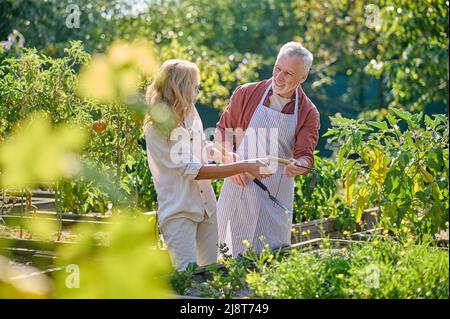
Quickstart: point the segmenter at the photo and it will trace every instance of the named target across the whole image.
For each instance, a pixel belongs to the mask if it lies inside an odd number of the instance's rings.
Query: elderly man
[[[252,158],[256,146],[258,155],[273,155],[287,159],[295,159],[302,165],[312,167],[314,163],[313,153],[318,141],[319,121],[319,113],[300,86],[307,78],[314,56],[299,43],[289,42],[280,49],[273,71],[272,78],[256,83],[246,84],[237,88],[233,94],[230,102],[217,124],[215,135],[216,142],[222,142],[225,148],[234,150],[242,159]],[[286,166],[278,165],[275,174],[263,181],[272,195],[278,198],[290,211],[285,211],[271,201],[265,192],[244,175],[236,175],[226,179],[220,194],[217,213],[219,232],[219,243],[226,243],[233,257],[244,252],[251,244],[259,253],[266,243],[273,249],[290,244],[294,190],[294,176],[306,174],[310,171],[291,164]]]

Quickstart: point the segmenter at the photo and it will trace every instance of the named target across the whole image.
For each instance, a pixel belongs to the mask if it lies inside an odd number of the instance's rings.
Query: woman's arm
[[[204,179],[213,179],[224,178],[238,174],[245,173],[249,174],[255,178],[262,179],[271,176],[274,172],[268,172],[267,160],[257,159],[250,161],[241,161],[233,163],[228,164],[212,165],[203,165],[200,169],[195,179],[199,180]]]

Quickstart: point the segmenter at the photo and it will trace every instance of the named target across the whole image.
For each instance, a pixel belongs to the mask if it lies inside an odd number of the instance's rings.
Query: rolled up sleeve
[[[315,107],[310,110],[307,116],[303,125],[298,131],[296,136],[296,140],[294,148],[294,158],[297,159],[304,158],[309,162],[312,167],[314,166],[314,151],[317,145],[319,136],[320,122],[320,115],[317,109]]]
[[[180,173],[181,176],[187,177],[191,179],[195,179],[195,178],[198,174],[202,166],[202,164],[198,163],[189,163],[184,166]]]
[[[164,136],[154,132],[146,138],[148,152],[152,155],[152,157],[162,165],[174,171],[179,175],[191,179],[195,179],[201,167],[203,166],[201,160],[193,154],[191,145],[188,140],[182,139],[174,142]]]

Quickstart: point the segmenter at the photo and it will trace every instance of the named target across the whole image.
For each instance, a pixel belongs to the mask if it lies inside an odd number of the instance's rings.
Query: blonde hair
[[[193,63],[185,60],[177,59],[172,59],[164,62],[152,82],[148,87],[146,93],[146,100],[150,108],[163,105],[168,108],[176,116],[176,124],[180,125],[195,102],[194,88],[199,84],[200,74],[198,67]],[[147,114],[145,121],[145,125],[151,124],[152,119]]]

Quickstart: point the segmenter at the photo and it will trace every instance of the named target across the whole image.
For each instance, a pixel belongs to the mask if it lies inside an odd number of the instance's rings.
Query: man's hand
[[[301,167],[296,166],[292,163],[290,164],[285,166],[284,170],[284,174],[288,177],[293,177],[297,175],[302,175],[307,174],[311,171],[309,169]],[[306,166],[310,166],[309,162],[305,159],[301,158],[298,161],[297,159],[297,163]]]

